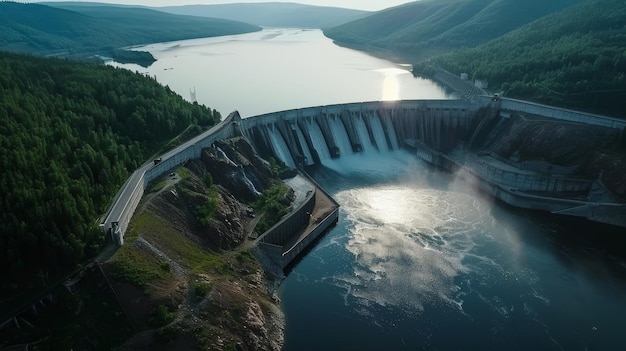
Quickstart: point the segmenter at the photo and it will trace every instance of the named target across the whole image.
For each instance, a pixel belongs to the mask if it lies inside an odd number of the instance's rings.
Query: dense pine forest
[[[2,174],[0,181],[0,265],[3,296],[14,296],[17,288],[25,295],[29,287],[35,289],[58,278],[95,255],[104,243],[103,233],[98,229],[98,218],[104,213],[115,193],[131,172],[170,142],[176,143],[179,135],[197,133],[201,126],[213,125],[221,119],[218,112],[197,104],[188,103],[175,93],[150,78],[121,69],[57,59],[47,59],[0,53],[0,167]],[[2,309],[13,307],[10,299],[2,298]]]

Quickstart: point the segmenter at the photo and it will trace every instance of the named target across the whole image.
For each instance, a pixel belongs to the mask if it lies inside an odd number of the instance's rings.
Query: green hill
[[[390,50],[397,54],[410,58],[422,58],[449,51],[466,46],[472,46],[489,41],[534,20],[582,1],[583,0],[528,0],[524,1],[512,0],[424,0],[403,5],[384,10],[367,17],[336,27],[324,30],[325,35],[344,45],[355,46],[371,50],[379,49]]]
[[[352,21],[370,14],[370,12],[350,9],[331,7],[315,6],[292,3],[285,3],[270,2],[266,3],[240,3],[234,4],[200,5],[171,6],[154,8],[163,11],[175,14],[221,18],[245,22],[261,26],[272,27],[322,28],[335,26]]]
[[[23,4],[11,2],[0,2],[0,50],[45,55],[57,55],[85,57],[92,55],[114,56],[120,53],[119,48],[140,44],[243,33],[260,30],[259,27],[239,22],[221,19],[174,15],[143,8],[139,8],[98,5],[86,6],[58,4],[54,7],[38,4]]]
[[[488,80],[492,91],[502,91],[505,95],[578,109],[582,109],[619,116],[626,116],[626,50],[626,8],[622,0],[590,0],[543,18],[481,46],[461,50],[432,60],[453,73],[465,72],[474,77]]]
[[[38,275],[47,276],[49,284],[98,252],[104,241],[103,234],[97,226],[97,220],[106,210],[116,192],[131,172],[183,132],[197,132],[198,128],[188,128],[193,125],[213,125],[221,118],[218,112],[199,105],[186,102],[181,97],[152,79],[122,69],[73,61],[0,53],[0,192],[2,196],[0,203],[0,315],[4,316],[7,310],[19,306],[19,299],[32,297],[31,292],[42,288]]]

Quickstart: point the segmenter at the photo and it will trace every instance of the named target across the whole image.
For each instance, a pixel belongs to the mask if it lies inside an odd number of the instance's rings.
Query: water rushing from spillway
[[[354,118],[354,123],[357,130],[358,135],[360,139],[363,152],[366,153],[373,151],[375,148],[371,141],[367,127],[361,116],[357,116],[359,117]]]
[[[300,147],[301,146],[303,153],[303,155],[306,159],[305,167],[314,164],[314,159],[304,136],[300,128],[296,128],[296,132],[298,139]]]
[[[273,146],[274,152],[279,159],[285,163],[288,167],[292,168],[296,168],[296,166],[292,156],[291,155],[283,137],[277,129],[269,128],[268,132],[272,146]]]
[[[340,222],[292,271],[282,286],[281,295],[287,319],[286,350],[380,350],[453,349],[560,350],[579,349],[600,350],[617,349],[621,343],[623,318],[626,308],[625,262],[622,255],[608,252],[613,244],[601,241],[589,243],[586,230],[596,228],[579,221],[571,225],[554,218],[514,212],[490,201],[450,175],[433,170],[404,151],[388,151],[352,155],[312,171],[314,178],[334,196],[341,205]]]
[[[340,151],[340,156],[349,156],[353,153],[352,146],[345,128],[340,118],[336,116],[333,116],[327,119],[329,123],[331,132],[336,143]]]
[[[372,127],[372,131],[375,141],[377,147],[379,151],[388,151],[389,149],[385,134],[380,121],[379,117],[372,114],[369,110],[367,113],[367,118],[369,122]]]
[[[329,149],[319,126],[316,121],[307,121],[307,126],[311,140],[312,146],[317,153],[322,163],[322,164],[331,158]]]
[[[314,161],[307,141],[299,124],[294,122],[290,128],[298,139],[298,145],[294,145],[296,155],[302,154],[307,159],[306,166],[320,164],[334,169],[339,164],[347,164],[356,160],[360,162],[363,158],[389,151],[389,142],[392,146],[391,149],[396,151],[399,147],[393,124],[387,119],[385,132],[380,116],[368,112],[367,124],[360,115],[353,115],[349,118],[355,129],[355,139],[351,140],[345,124],[341,117],[334,115],[328,116],[325,120],[328,124],[329,135],[326,139],[317,121],[313,119],[308,119],[304,122],[311,142],[312,149],[317,151],[318,159]],[[291,152],[283,135],[274,125],[267,125],[267,133],[275,156],[284,163],[293,168],[295,156]],[[331,157],[330,151],[334,148],[338,148],[338,153]],[[374,140],[370,136],[371,129]],[[356,144],[361,145],[359,149]]]

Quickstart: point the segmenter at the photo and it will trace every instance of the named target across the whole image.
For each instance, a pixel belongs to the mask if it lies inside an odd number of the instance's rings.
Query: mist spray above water
[[[424,176],[427,166],[404,150],[355,154],[324,165],[346,179],[358,179],[357,183],[374,181],[378,184],[342,190],[334,196],[345,212],[349,234],[344,244],[346,249],[353,257],[353,270],[342,275],[327,278],[346,291],[346,300],[359,309],[373,304],[381,306],[393,306],[410,309],[416,312],[423,311],[425,303],[446,303],[462,309],[462,297],[455,278],[469,270],[463,261],[475,245],[475,229],[480,223],[489,222],[488,203],[479,201],[466,194],[444,189],[431,189]]]

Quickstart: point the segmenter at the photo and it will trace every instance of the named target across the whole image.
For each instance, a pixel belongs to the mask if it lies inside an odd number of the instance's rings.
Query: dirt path
[[[144,193],[143,197],[137,209],[136,208],[136,213],[140,213],[144,211],[146,207],[151,201],[155,197],[161,194],[162,192],[170,190],[174,185],[181,181],[181,176],[176,172],[172,172],[168,174],[170,175],[159,177],[153,181],[158,181],[157,182],[165,177],[165,183],[163,187],[156,192]],[[150,188],[146,189],[149,190]]]

